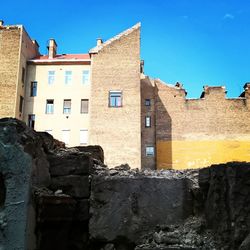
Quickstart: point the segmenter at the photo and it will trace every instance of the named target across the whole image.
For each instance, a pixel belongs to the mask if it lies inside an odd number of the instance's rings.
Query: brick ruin
[[[159,171],[130,169],[128,165],[121,165],[109,170],[103,163],[105,152],[98,146],[68,148],[48,134],[30,129],[23,123],[15,119],[0,118],[0,249],[41,250],[81,250],[85,249],[96,250],[127,250],[134,249],[138,250],[161,249],[169,250],[178,249],[215,249],[246,250],[250,248],[250,164],[235,162],[217,165],[199,170],[165,170]]]

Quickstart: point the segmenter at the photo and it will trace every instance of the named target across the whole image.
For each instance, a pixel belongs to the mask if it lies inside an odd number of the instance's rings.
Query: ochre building
[[[133,168],[170,169],[179,169],[204,167],[216,163],[222,163],[232,161],[250,161],[250,84],[246,82],[242,95],[237,98],[227,98],[225,87],[221,86],[215,87],[204,86],[204,90],[199,99],[187,99],[185,90],[180,83],[173,85],[167,84],[158,79],[152,79],[143,73],[143,62],[140,57],[140,23],[106,41],[98,39],[96,45],[86,53],[80,54],[57,54],[57,42],[53,39],[49,39],[47,55],[40,55],[38,43],[30,38],[22,25],[6,25],[0,20],[0,117],[14,117],[24,121],[29,126],[39,131],[46,131],[69,146],[96,144],[100,145],[104,148],[106,164],[111,167],[127,163]]]

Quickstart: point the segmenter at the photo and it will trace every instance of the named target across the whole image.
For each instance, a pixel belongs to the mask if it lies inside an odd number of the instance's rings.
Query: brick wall
[[[22,81],[23,67],[26,74],[26,61],[39,53],[37,45],[33,43],[26,32],[22,26],[1,26],[0,29],[0,86],[0,117],[15,117],[22,120],[22,112],[19,112],[20,96],[24,97],[24,89],[25,73],[24,76],[24,81]]]
[[[155,149],[155,101],[154,82],[152,81],[147,77],[141,79],[141,162],[142,168],[147,168],[154,169],[156,168],[155,161],[155,155],[153,156],[146,156],[146,147],[149,146],[153,146]],[[150,117],[151,121],[151,125],[150,127],[146,127],[146,116]],[[145,105],[145,101],[146,99],[150,100],[150,105],[148,106]]]
[[[21,28],[16,26],[8,29],[4,27],[0,27],[0,66],[1,64],[0,71],[0,117],[15,117],[16,93],[17,78],[19,62],[20,39],[21,35]]]
[[[91,88],[90,111],[90,144],[97,144],[103,147],[105,154],[105,162],[110,167],[124,163],[128,163],[133,168],[141,166],[141,138],[140,109],[140,26],[137,25],[108,41],[102,45],[102,49],[92,54],[92,79]],[[122,91],[122,107],[109,107],[109,91],[116,90]]]
[[[250,145],[250,120],[249,99],[245,98],[225,99],[225,88],[221,87],[205,87],[203,97],[199,99],[186,99],[184,89],[166,85],[161,83],[160,81],[156,81],[156,89],[157,93],[156,104],[156,129],[157,151],[157,168],[192,168],[208,166],[215,163],[222,163],[230,161],[250,161],[249,147]]]

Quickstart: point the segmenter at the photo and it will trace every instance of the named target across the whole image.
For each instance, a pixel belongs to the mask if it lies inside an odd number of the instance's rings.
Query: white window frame
[[[80,129],[80,145],[87,145],[88,143],[88,129]]]
[[[153,146],[148,146],[150,145],[146,146],[145,151],[146,156],[149,157],[154,157],[155,155],[155,147]]]
[[[65,85],[68,85],[72,83],[72,71],[70,70],[66,70],[68,71],[65,71],[64,81]]]
[[[90,83],[90,71],[88,70],[83,70],[82,73],[82,84],[86,85]]]
[[[145,116],[145,126],[146,128],[150,128],[151,126],[151,116]]]
[[[48,73],[48,84],[50,85],[54,84],[55,80],[55,71],[53,70],[49,70]]]
[[[45,113],[48,114],[53,114],[54,112],[54,99],[47,99],[46,102],[46,108]],[[48,101],[53,101],[53,103],[48,103]]]
[[[71,104],[71,99],[64,99],[63,102],[63,114],[70,114],[71,112],[71,108],[72,102]],[[70,105],[68,106],[64,105],[66,104],[67,101]]]
[[[109,107],[115,108],[119,108],[122,107],[123,103],[122,96],[122,91],[118,90],[113,90],[109,91]],[[120,97],[120,101],[119,99]]]

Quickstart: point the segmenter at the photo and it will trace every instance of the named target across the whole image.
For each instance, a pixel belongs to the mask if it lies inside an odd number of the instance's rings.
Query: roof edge
[[[95,47],[89,50],[90,55],[91,54],[95,54],[102,50],[105,47],[115,41],[120,39],[122,37],[130,34],[135,30],[140,29],[141,25],[141,22],[136,23],[134,26],[133,26],[129,28],[115,36],[109,39],[100,45],[99,46],[95,46]]]

